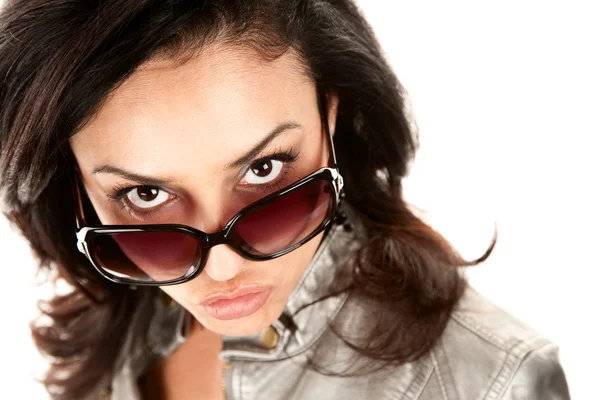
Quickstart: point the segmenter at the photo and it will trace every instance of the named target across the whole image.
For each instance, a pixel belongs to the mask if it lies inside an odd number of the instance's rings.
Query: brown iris
[[[256,176],[260,177],[264,177],[268,176],[271,172],[273,168],[272,162],[271,160],[267,160],[262,162],[261,162],[259,166],[257,168],[256,166],[252,168],[252,171]]]
[[[147,186],[144,186],[137,188],[137,194],[141,200],[146,201],[144,202],[149,202],[153,200],[157,197],[159,190],[155,188]]]

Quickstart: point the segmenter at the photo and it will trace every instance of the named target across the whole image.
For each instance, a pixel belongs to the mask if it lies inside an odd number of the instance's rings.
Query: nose
[[[222,282],[232,280],[241,271],[241,267],[244,261],[244,259],[236,253],[229,247],[226,245],[217,245],[211,249],[203,271],[205,273],[213,280]]]

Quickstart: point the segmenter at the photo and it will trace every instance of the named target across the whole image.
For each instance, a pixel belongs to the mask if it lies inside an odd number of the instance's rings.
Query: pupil
[[[155,199],[157,197],[158,191],[156,188],[148,187],[141,187],[137,189],[137,190],[139,198],[144,201],[151,201]]]
[[[264,177],[268,176],[271,172],[272,168],[272,164],[271,160],[269,160],[264,162],[258,167],[253,169],[253,173],[256,175],[260,177]]]

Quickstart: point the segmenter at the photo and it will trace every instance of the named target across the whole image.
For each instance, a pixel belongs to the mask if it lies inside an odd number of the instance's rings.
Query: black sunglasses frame
[[[328,145],[333,167],[323,167],[290,185],[250,204],[234,215],[221,231],[209,234],[189,226],[178,224],[122,225],[106,225],[90,226],[86,225],[83,209],[79,179],[75,179],[79,171],[74,172],[74,181],[73,185],[76,213],[76,233],[78,250],[85,255],[97,271],[105,278],[116,283],[141,286],[166,286],[184,283],[193,279],[203,271],[211,248],[221,244],[226,244],[241,256],[254,261],[264,261],[277,258],[295,250],[329,227],[336,219],[343,194],[343,179],[337,166],[332,136],[329,132],[328,125],[324,124],[328,139]],[[90,251],[88,242],[98,236],[130,232],[176,232],[183,233],[193,236],[197,241],[203,253],[190,269],[188,273],[180,278],[164,281],[148,281],[121,277],[112,274],[97,263]],[[245,251],[241,245],[235,241],[231,234],[236,222],[248,215],[270,203],[309,184],[324,180],[333,194],[331,208],[322,223],[308,236],[290,247],[272,254],[258,255]]]

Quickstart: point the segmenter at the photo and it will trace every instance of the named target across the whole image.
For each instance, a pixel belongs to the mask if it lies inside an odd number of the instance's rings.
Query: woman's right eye
[[[165,203],[169,198],[169,193],[158,188],[150,186],[140,186],[132,189],[126,193],[126,198],[130,204],[139,209],[150,209]]]

